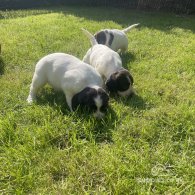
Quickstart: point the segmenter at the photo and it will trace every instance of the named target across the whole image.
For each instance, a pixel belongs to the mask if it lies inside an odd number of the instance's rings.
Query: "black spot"
[[[110,78],[105,82],[107,83],[105,83],[108,90],[108,91],[113,92],[117,92],[117,86],[116,79],[116,75],[118,72],[114,73],[110,76]]]
[[[89,88],[91,87],[87,87],[80,92],[73,96],[72,101],[72,109],[75,110],[80,106],[80,107],[84,107],[90,110],[95,112],[97,109],[97,107],[95,103],[94,99],[99,95],[102,100],[102,105],[106,107],[108,106],[108,96],[104,90],[100,88],[99,89]]]
[[[111,46],[114,38],[114,34],[111,32],[109,33],[110,37],[109,35],[109,41],[108,42],[109,46]]]
[[[118,71],[112,74],[108,80],[107,79],[106,84],[107,88],[110,92],[125,91],[129,88],[130,85],[133,85],[133,78],[131,74],[126,70],[120,70],[122,71]]]
[[[99,32],[95,34],[95,37],[98,43],[98,44],[102,44],[105,45],[106,43],[106,35],[104,31],[99,31]]]

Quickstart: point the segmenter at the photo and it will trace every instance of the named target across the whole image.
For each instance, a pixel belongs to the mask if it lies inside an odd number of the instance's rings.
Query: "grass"
[[[174,14],[115,9],[116,8],[55,7],[46,9],[32,10],[0,11],[0,27],[1,31],[0,42],[2,46],[2,51],[0,59],[0,194],[194,194],[195,188],[194,148],[195,114],[195,20],[194,16],[179,16]],[[62,93],[57,93],[47,86],[39,92],[37,104],[29,106],[26,102],[33,73],[36,62],[46,54],[60,51],[74,55],[81,59],[90,46],[89,41],[79,28],[83,27],[94,33],[103,28],[124,28],[136,22],[141,23],[140,29],[133,30],[128,34],[129,42],[129,49],[127,53],[121,56],[125,67],[129,69],[134,77],[137,95],[130,99],[124,99],[117,97],[111,97],[109,111],[104,119],[98,121],[81,111],[70,113]]]

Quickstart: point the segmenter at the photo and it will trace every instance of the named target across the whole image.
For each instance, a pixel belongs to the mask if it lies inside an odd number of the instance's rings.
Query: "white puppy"
[[[98,71],[105,81],[106,86],[109,91],[112,92],[116,92],[120,95],[124,97],[124,96],[128,96],[134,92],[133,87],[132,89],[133,82],[133,78],[129,72],[125,69],[122,66],[122,61],[118,53],[106,46],[101,44],[98,44],[96,40],[93,35],[86,30],[82,29],[84,33],[88,36],[91,42],[92,46],[87,52],[83,59],[83,61],[93,66]]]
[[[100,44],[106,45],[107,46],[116,52],[120,50],[121,52],[125,52],[128,48],[128,38],[126,34],[133,28],[139,25],[140,24],[134,24],[123,30],[113,29],[107,29],[101,30],[94,35],[96,39],[96,41]]]
[[[67,103],[71,111],[75,110],[79,106],[83,106],[87,107],[95,112],[93,116],[101,117],[105,114],[103,113],[107,108],[109,99],[107,94],[103,88],[102,90],[103,83],[102,79],[98,72],[94,68],[75,57],[67,54],[61,53],[55,53],[46,56],[41,59],[36,65],[34,75],[33,77],[29,95],[27,99],[28,103],[32,103],[36,98],[36,94],[38,89],[48,83],[54,88],[58,90],[62,90],[65,94]]]

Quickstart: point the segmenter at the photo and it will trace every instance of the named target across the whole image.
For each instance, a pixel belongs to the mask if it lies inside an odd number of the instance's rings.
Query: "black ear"
[[[102,44],[105,45],[106,41],[106,35],[104,31],[99,31],[99,32],[95,34],[95,37],[98,43],[98,44]]]
[[[74,95],[72,99],[72,109],[75,110],[79,107],[77,106],[84,106],[88,100],[88,96],[87,95],[86,96],[87,92],[91,89],[87,87],[87,88],[84,89],[80,92]]]
[[[94,89],[89,87],[87,87],[81,91],[73,96],[72,101],[72,109],[75,110],[76,110],[78,106],[86,107],[88,104],[88,106],[92,104],[93,104],[93,96],[94,98],[97,93],[98,92]]]
[[[108,80],[105,82],[107,83],[105,83],[108,90],[108,91],[113,92],[117,92],[117,87],[116,78],[116,74],[118,73],[113,73],[115,74],[112,74]]]
[[[72,108],[74,112],[80,104],[80,93],[77,93],[77,94],[73,96],[72,101]]]
[[[118,91],[126,91],[131,85],[132,87],[134,80],[133,82],[133,78],[132,76],[128,71],[124,69],[124,70],[119,71],[117,75],[116,74],[116,79],[117,87]]]

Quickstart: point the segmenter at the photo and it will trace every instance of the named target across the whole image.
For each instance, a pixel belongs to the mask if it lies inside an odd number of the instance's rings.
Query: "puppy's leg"
[[[73,112],[72,105],[72,96],[68,95],[70,94],[65,94],[67,103],[71,111],[72,112]]]
[[[43,77],[39,76],[36,74],[34,74],[31,85],[29,95],[27,99],[27,102],[30,103],[31,103],[36,100],[36,94],[38,89],[46,84],[46,79]]]
[[[128,48],[128,44],[124,45],[124,46],[119,49],[121,50],[119,50],[121,54],[127,52]]]

